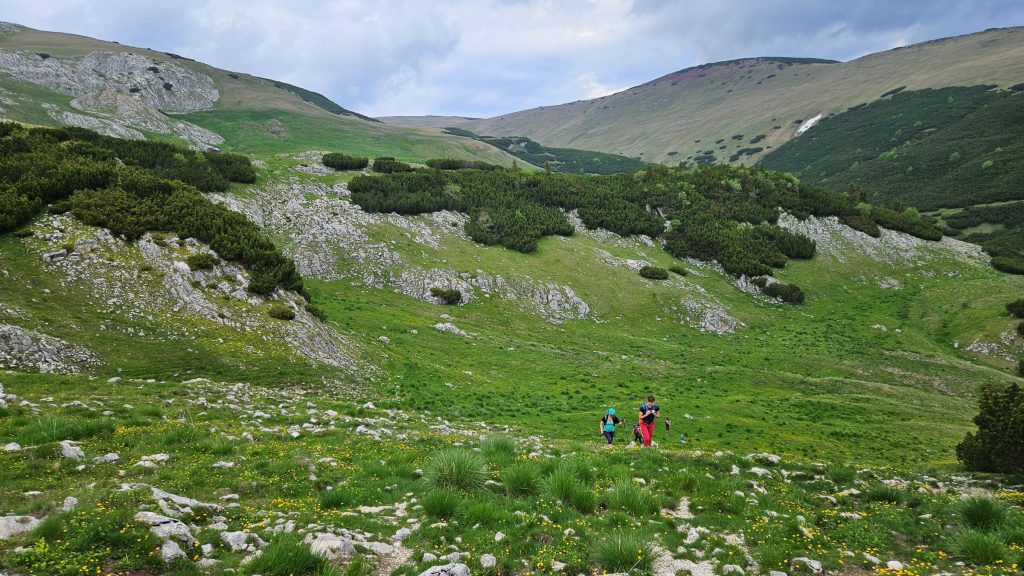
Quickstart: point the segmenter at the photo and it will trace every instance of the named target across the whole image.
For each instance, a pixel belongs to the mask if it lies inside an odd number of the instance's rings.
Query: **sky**
[[[141,0],[0,0],[0,20],[46,30],[73,33],[179,54],[225,69],[281,80],[322,93],[344,107],[372,116],[437,114],[482,117],[606,95],[693,65],[750,56],[797,56],[849,60],[867,54],[922,41],[979,31],[987,28],[1024,25],[1024,0],[700,0],[176,0],[172,2]]]

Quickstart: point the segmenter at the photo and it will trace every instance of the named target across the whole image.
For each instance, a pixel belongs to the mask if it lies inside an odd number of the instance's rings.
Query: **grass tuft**
[[[531,462],[520,462],[511,465],[502,472],[501,478],[509,495],[520,496],[525,496],[537,494],[540,488],[540,472],[537,466]]]
[[[644,518],[659,514],[659,507],[656,498],[635,482],[627,481],[620,481],[613,485],[606,494],[607,501],[609,508],[616,510],[622,510],[637,518]]]
[[[517,454],[517,447],[514,440],[510,436],[504,435],[499,435],[486,438],[481,444],[481,452],[486,460],[493,463],[505,463],[514,460]]]
[[[284,533],[273,539],[252,562],[245,567],[245,574],[259,574],[263,576],[290,576],[300,574],[312,574],[320,576],[340,576],[338,572],[324,559],[312,553],[307,545],[302,543],[299,535]]]
[[[993,499],[984,497],[975,497],[964,501],[961,505],[959,510],[960,516],[967,527],[977,530],[994,530],[1002,524],[1006,516],[1006,509],[1002,504]]]
[[[990,565],[1006,559],[1008,555],[1008,549],[998,537],[994,535],[974,530],[966,530],[956,538],[957,549],[960,555],[969,562],[976,565]]]
[[[653,564],[654,552],[647,538],[642,534],[635,531],[616,531],[595,540],[591,551],[592,561],[600,566],[602,570],[611,573],[649,573]]]
[[[450,448],[439,451],[424,469],[424,477],[434,488],[471,491],[480,489],[484,485],[488,475],[485,463],[478,454],[462,448]]]
[[[432,518],[442,520],[449,519],[455,516],[461,503],[461,498],[458,493],[452,490],[442,489],[438,489],[430,492],[424,496],[421,503],[426,514]]]

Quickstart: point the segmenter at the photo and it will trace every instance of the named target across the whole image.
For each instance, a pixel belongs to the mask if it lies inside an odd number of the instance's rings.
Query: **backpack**
[[[615,428],[615,417],[607,415],[604,418],[604,426],[603,428],[605,432],[614,432]]]

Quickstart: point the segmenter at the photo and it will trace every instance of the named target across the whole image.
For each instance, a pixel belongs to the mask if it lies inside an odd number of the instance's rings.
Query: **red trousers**
[[[653,422],[648,423],[641,421],[640,423],[641,433],[643,440],[643,446],[651,446],[651,441],[652,441],[655,423]]]

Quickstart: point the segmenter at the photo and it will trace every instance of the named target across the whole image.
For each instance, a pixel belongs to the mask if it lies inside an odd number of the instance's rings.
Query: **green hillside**
[[[939,233],[983,243],[996,258],[1020,255],[1023,200],[947,208],[923,215],[879,191],[874,206],[855,190],[758,166],[701,165],[728,153],[751,161],[784,137],[742,133],[721,117],[727,146],[697,145],[688,165],[671,167],[551,147],[511,137],[495,146],[468,135],[370,122],[312,93],[164,54],[74,36],[0,27],[3,112],[23,123],[0,122],[0,574],[63,576],[298,576],[774,575],[1017,575],[1024,564],[1024,492],[1019,475],[966,471],[957,456],[964,435],[1003,424],[975,416],[979,405],[1017,417],[1024,352],[1021,318],[1024,277],[996,270],[980,247]],[[795,140],[832,153],[813,165],[848,167],[849,156],[878,145],[878,116],[909,128],[894,157],[956,138],[971,166],[1017,145],[990,128],[997,113],[1009,118],[1021,96],[979,88],[894,91],[880,102],[829,117]],[[975,68],[911,69],[910,65],[971,47],[974,36],[905,48],[905,84],[1019,67],[1011,42],[1015,29],[978,34],[995,47]],[[751,84],[851,66],[817,61],[762,58],[680,72],[680,84],[741,72]],[[660,407],[652,449],[631,443],[639,405],[653,393]],[[63,93],[47,87],[70,58],[84,57],[119,74],[76,76]],[[614,408],[621,421],[611,448],[599,431],[599,418]],[[1010,171],[993,161],[986,193],[995,194]],[[1010,435],[998,462],[1016,464],[1023,455]],[[843,129],[856,148],[824,145]],[[102,135],[62,123],[86,124],[131,138]],[[889,52],[869,74],[891,74]],[[549,156],[551,172],[520,166]],[[612,164],[611,174],[576,173]]]
[[[581,148],[638,157],[646,161],[675,164],[680,161],[714,160],[749,164],[793,138],[802,122],[819,115],[837,114],[859,104],[872,102],[888,91],[903,86],[906,90],[991,84],[1006,88],[1024,81],[1024,28],[1004,28],[922,43],[869,55],[844,63],[802,59],[750,58],[688,68],[606,97],[538,108],[456,125],[480,134],[528,137],[547,146]]]
[[[1011,91],[995,91],[986,85],[968,88],[948,88],[900,93],[825,119],[802,135],[764,157],[762,163],[767,168],[791,172],[805,180],[837,190],[844,190],[851,185],[862,190],[874,201],[888,202],[897,201],[925,210],[973,205],[1024,198],[1024,173],[1019,168],[1024,157],[1024,145],[1013,131],[1005,128],[1024,122],[1024,99]]]
[[[601,174],[629,173],[639,171],[646,167],[649,163],[615,154],[568,148],[558,148],[546,147],[525,137],[502,137],[478,136],[466,130],[455,127],[446,127],[445,132],[455,135],[471,137],[495,147],[518,158],[531,165],[547,168],[555,172]]]
[[[836,190],[850,190],[876,203],[909,205],[928,211],[979,205],[958,215],[955,211],[943,211],[953,232],[983,224],[977,219],[984,215],[999,229],[973,232],[962,237],[982,245],[1007,270],[1024,269],[1024,248],[1019,239],[1019,222],[1001,206],[983,206],[1024,198],[1024,173],[1019,169],[1024,159],[1024,145],[1016,132],[1006,127],[1024,124],[1024,98],[1015,90],[994,90],[986,86],[895,93],[887,98],[826,118],[805,133],[765,157],[761,162],[767,168],[791,172],[807,181]]]
[[[510,166],[512,157],[474,140],[450,135],[435,129],[418,129],[387,125],[346,109],[317,93],[277,81],[215,68],[178,55],[118,44],[70,34],[41,31],[14,25],[5,25],[10,28],[0,34],[0,50],[23,55],[25,67],[36,67],[38,62],[64,60],[70,64],[96,53],[132,54],[145,56],[159,73],[161,62],[210,77],[219,95],[211,108],[167,115],[164,110],[141,111],[131,92],[136,88],[112,82],[103,98],[114,99],[93,111],[70,106],[71,94],[57,90],[58,79],[50,87],[27,81],[11,71],[0,69],[0,88],[10,102],[4,104],[0,118],[46,126],[66,125],[70,114],[75,125],[102,129],[112,134],[132,129],[145,137],[183,142],[186,135],[196,131],[174,129],[175,121],[186,121],[202,129],[207,129],[226,140],[217,147],[242,153],[269,153],[273,151],[303,151],[316,147],[372,156],[392,156],[410,162],[439,157],[462,157]]]

